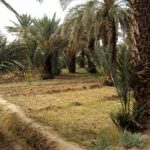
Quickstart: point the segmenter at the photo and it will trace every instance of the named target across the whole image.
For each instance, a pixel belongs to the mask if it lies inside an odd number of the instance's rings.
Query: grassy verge
[[[0,149],[4,149],[9,150],[9,149],[14,150],[34,150],[26,143],[25,139],[23,139],[19,137],[15,134],[14,135],[14,132],[15,131],[16,134],[17,130],[14,130],[15,129],[16,126],[18,126],[17,121],[19,120],[15,121],[14,121],[15,119],[13,115],[14,114],[9,115],[4,111],[3,111],[1,107],[0,110]],[[11,125],[12,126],[14,127],[13,130],[12,131]]]
[[[9,109],[7,112],[7,109],[1,109],[0,112],[0,119],[1,129],[5,129],[10,136],[11,134],[11,138],[18,143],[21,144],[21,149],[16,149],[19,150],[30,150],[34,149],[39,150],[53,150],[57,149],[57,145],[56,145],[55,141],[49,139],[49,141],[47,138],[43,133],[38,130],[41,130],[40,127],[33,126],[31,122],[29,122],[29,123],[20,118],[17,113],[9,111]],[[15,147],[14,150],[16,150]]]

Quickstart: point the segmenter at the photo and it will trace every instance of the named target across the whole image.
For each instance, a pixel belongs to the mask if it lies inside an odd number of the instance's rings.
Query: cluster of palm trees
[[[76,56],[80,55],[81,66],[86,67],[89,72],[96,72],[98,64],[95,57],[96,52],[100,53],[103,52],[100,58],[102,59],[107,54],[111,54],[106,60],[107,62],[109,58],[109,64],[110,65],[104,68],[109,68],[106,72],[111,79],[114,74],[114,71],[116,67],[118,44],[118,39],[123,38],[123,42],[128,46],[132,58],[131,62],[133,66],[132,73],[132,84],[131,86],[135,95],[137,108],[143,106],[147,114],[148,114],[150,107],[150,32],[150,19],[150,13],[149,9],[150,5],[150,1],[146,0],[141,1],[135,0],[94,0],[86,1],[82,4],[74,7],[69,10],[62,25],[59,25],[59,20],[57,20],[55,16],[50,20],[46,15],[41,19],[32,19],[31,16],[25,15],[20,15],[4,0],[0,0],[1,4],[2,3],[15,13],[18,19],[19,24],[15,23],[13,27],[7,27],[8,31],[16,33],[21,44],[23,43],[27,58],[31,68],[40,68],[43,73],[43,78],[47,79],[51,76],[52,79],[61,69],[55,70],[55,69],[63,52],[64,57],[68,65],[69,71],[73,73],[76,69]],[[64,10],[72,0],[60,0],[60,4]],[[85,60],[88,67],[85,66]],[[103,63],[101,60],[100,62],[101,66]],[[42,0],[37,1],[42,2]],[[0,64],[2,64],[1,59]]]
[[[56,53],[60,53],[57,51],[51,50],[51,46],[54,46],[54,44],[52,44],[52,40],[51,35],[53,35],[55,32],[58,26],[59,22],[60,21],[56,19],[56,17],[55,13],[52,19],[50,19],[46,16],[45,16],[41,19],[34,19],[30,17],[32,16],[24,14],[26,15],[21,15],[17,16],[18,22],[18,23],[12,21],[13,25],[12,26],[8,26],[6,27],[8,31],[9,32],[16,35],[17,37],[17,41],[23,47],[17,52],[25,58],[21,61],[16,56],[16,61],[18,61],[23,64],[21,65],[27,66],[23,69],[36,70],[44,72],[46,71],[44,70],[48,68],[43,67],[45,63],[44,64],[46,58],[47,52],[48,54],[50,50],[51,52],[52,58],[54,55],[56,60],[47,65],[50,65],[58,61],[59,57],[56,58]],[[52,73],[52,70],[47,70],[48,73]],[[54,64],[49,68],[51,69],[53,68],[51,67],[56,65]],[[54,72],[54,73],[59,71],[58,70]],[[6,44],[7,46],[7,41]],[[1,47],[0,50],[2,49]]]
[[[93,56],[95,45],[98,41],[102,41],[102,47],[106,49],[112,53],[112,66],[114,66],[117,52],[117,45],[118,33],[120,27],[124,33],[124,35],[128,25],[128,15],[127,10],[124,5],[120,5],[120,1],[107,1],[101,2],[97,0],[89,1],[85,4],[79,5],[69,10],[68,14],[67,14],[63,24],[58,27],[59,21],[55,18],[55,14],[51,21],[48,17],[44,16],[43,19],[32,19],[30,15],[18,15],[17,11],[16,13],[15,13],[19,23],[11,22],[15,25],[12,27],[7,27],[8,31],[16,34],[18,38],[24,45],[27,49],[27,59],[30,65],[30,69],[40,68],[40,69],[44,66],[43,72],[47,79],[49,75],[52,76],[54,68],[52,64],[54,59],[53,56],[47,56],[52,54],[52,44],[50,41],[52,35],[56,37],[64,43],[67,43],[64,49],[64,46],[60,48],[65,53],[67,66],[68,66],[69,72],[74,73],[76,72],[76,55],[80,54],[84,57],[80,57],[82,62],[86,62],[87,65],[81,66],[86,68],[90,73],[96,73],[97,71],[95,59],[94,60]],[[9,8],[13,9],[8,3],[1,1],[4,4]],[[60,1],[63,6],[71,1]],[[51,61],[47,59],[51,57]],[[44,63],[43,65],[42,60]]]
[[[43,73],[43,78],[48,78],[49,75],[55,74],[59,73],[61,68],[57,68],[57,71],[55,68],[55,63],[59,63],[58,61],[60,52],[58,48],[58,50],[54,50],[54,48],[51,48],[55,46],[53,40],[54,36],[58,41],[59,38],[56,32],[58,28],[59,23],[60,19],[56,19],[56,13],[51,19],[46,16],[40,19],[34,19],[29,15],[25,14],[18,17],[17,16],[18,22],[19,23],[12,22],[14,26],[8,26],[6,27],[8,31],[17,35],[19,41],[23,44],[26,49],[26,57],[29,69],[34,70],[41,70]],[[48,64],[47,63],[47,55],[51,55],[51,58]],[[46,76],[48,77],[44,77],[44,76]],[[56,67],[58,66],[57,64]]]
[[[110,51],[111,55],[112,55],[111,62],[112,67],[111,68],[115,66],[115,61],[116,61],[118,37],[122,35],[123,39],[124,38],[129,36],[128,32],[129,26],[130,28],[129,19],[129,14],[127,6],[126,8],[126,3],[119,0],[114,0],[106,1],[102,2],[97,0],[93,0],[70,9],[66,17],[62,27],[62,35],[67,37],[69,41],[69,48],[74,55],[78,52],[81,51],[82,55],[84,53],[87,58],[89,66],[89,70],[92,69],[92,70],[88,72],[96,72],[94,68],[95,65],[92,63],[93,59],[94,58],[91,58],[90,54],[94,53],[96,43],[102,42],[101,43],[101,47],[107,51]],[[64,8],[64,4],[68,3],[69,1],[65,2],[64,0],[61,4],[62,4]],[[74,57],[72,54],[70,57]]]

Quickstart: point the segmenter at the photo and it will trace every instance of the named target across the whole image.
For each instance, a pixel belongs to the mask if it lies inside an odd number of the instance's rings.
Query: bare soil
[[[3,95],[7,96],[28,95],[37,95],[38,93],[41,94],[51,94],[61,92],[74,91],[79,90],[83,90],[90,89],[99,88],[103,86],[103,78],[98,78],[92,77],[86,78],[88,77],[77,77],[75,76],[74,78],[70,76],[67,79],[67,76],[61,76],[56,79],[42,82],[40,81],[32,82],[30,83],[26,82],[22,84],[23,83],[13,83],[8,85],[6,84],[1,84],[0,87],[0,94]]]

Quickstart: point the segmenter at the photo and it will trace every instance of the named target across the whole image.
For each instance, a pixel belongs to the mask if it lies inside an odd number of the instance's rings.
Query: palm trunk
[[[85,54],[85,55],[87,59],[87,65],[86,70],[90,73],[97,73],[96,65],[94,63],[91,59],[89,55],[90,54]]]
[[[138,107],[143,107],[144,109],[149,111],[150,109],[150,0],[131,0],[131,5],[133,16],[132,15],[133,22],[134,28],[133,26],[134,31],[134,35],[133,36],[134,40],[132,41],[133,45],[132,49],[133,51],[133,58],[134,62],[133,67],[134,65],[133,74],[133,88],[136,101]],[[146,119],[144,120],[148,120],[146,114]]]
[[[76,71],[76,56],[75,52],[69,52],[67,55],[67,61],[68,69],[69,73],[75,73]]]
[[[58,75],[56,74],[61,72],[57,71],[59,72],[56,71],[56,66],[53,65],[57,65],[53,63],[55,62],[56,64],[55,60],[56,62],[55,58],[56,60],[56,55],[60,55],[58,53],[60,49],[62,49],[66,46],[68,45],[68,41],[64,39],[60,38],[62,37],[57,36],[57,38],[51,43],[51,47],[49,47],[49,50],[46,55],[44,60],[43,75],[43,79],[53,79],[55,75]]]
[[[112,22],[112,35],[111,39],[110,44],[112,47],[112,69],[115,70],[116,70],[116,64],[117,50],[117,31],[115,23],[115,19],[113,17]]]
[[[92,62],[90,58],[88,58],[88,63],[87,61],[88,65],[88,69],[87,67],[89,73],[97,73],[96,65]]]
[[[85,55],[83,51],[82,51],[80,55],[80,59],[79,66],[81,68],[85,68]]]
[[[87,56],[87,62],[88,66],[87,71],[90,73],[97,73],[97,69],[95,64],[94,63],[91,59],[89,55],[87,53],[86,58]],[[88,50],[89,48],[90,52],[93,52],[95,47],[95,39],[93,38],[92,37],[89,41],[88,46]]]
[[[53,67],[53,54],[49,53],[48,53],[45,58],[44,62],[43,75],[43,79],[48,80],[49,79],[53,79],[54,78]]]

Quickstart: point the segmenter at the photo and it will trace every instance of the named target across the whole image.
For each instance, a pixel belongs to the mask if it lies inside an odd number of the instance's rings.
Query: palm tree
[[[46,16],[45,15],[42,19],[34,20],[34,24],[32,29],[31,30],[33,37],[35,37],[36,40],[38,45],[38,49],[40,49],[41,53],[43,56],[43,78],[46,79],[53,78],[57,71],[55,70],[56,66],[55,62],[58,61],[59,57],[58,53],[59,53],[58,49],[54,49],[59,46],[55,45],[55,42],[59,45],[56,41],[59,39],[56,33],[55,33],[58,28],[58,27],[60,20],[58,19],[56,19],[56,15],[55,13],[51,20]],[[61,43],[60,44],[61,46]]]
[[[24,39],[30,37],[28,34],[29,34],[29,29],[33,23],[33,20],[30,15],[26,14],[21,14],[23,15],[18,16],[20,17],[16,16],[18,23],[11,21],[13,25],[14,26],[6,26],[7,31],[16,35],[18,38],[23,40]]]
[[[69,10],[64,23],[63,35],[65,35],[69,36],[69,40],[71,44],[73,47],[78,46],[78,44],[82,37],[82,34],[85,33],[87,45],[87,50],[88,48],[90,53],[94,53],[93,52],[95,48],[95,42],[102,40],[103,46],[106,49],[110,50],[112,54],[112,68],[114,68],[116,59],[117,51],[118,31],[120,25],[122,29],[122,31],[126,31],[126,30],[128,23],[128,15],[127,10],[124,6],[126,2],[122,2],[119,0],[112,0],[101,2],[97,0],[93,0],[81,5],[79,5]],[[64,2],[63,0],[63,4],[65,4]],[[67,1],[67,5],[69,1]],[[69,28],[70,30],[67,29]],[[91,67],[91,62],[90,65]]]
[[[0,73],[4,73],[12,71],[19,68],[22,69],[23,69],[23,67],[20,62],[21,62],[21,61],[24,57],[23,53],[21,53],[20,49],[23,49],[22,45],[17,41],[15,41],[9,44],[8,45],[7,40],[4,36],[0,35]]]
[[[132,81],[133,79],[133,88],[135,96],[137,103],[137,107],[144,107],[149,113],[150,107],[150,41],[150,13],[149,9],[150,7],[150,1],[148,0],[139,1],[137,0],[130,0],[130,6],[132,10],[133,32],[132,31],[133,35],[132,46],[134,65],[133,76]],[[145,120],[147,121],[150,120],[146,118]]]
[[[52,19],[50,19],[46,16],[45,16],[41,19],[32,19],[30,15],[24,14],[26,15],[22,15],[19,17],[17,17],[19,23],[11,22],[15,25],[7,27],[8,31],[12,33],[15,33],[17,36],[22,42],[26,47],[26,51],[27,59],[30,63],[29,62],[30,69],[43,70],[43,77],[44,79],[53,78],[53,73],[56,74],[53,72],[61,72],[57,70],[55,70],[56,66],[53,69],[53,62],[54,60],[57,61],[55,58],[58,53],[58,48],[55,52],[53,47],[54,42],[52,42],[52,40],[51,36],[53,35],[57,35],[58,34],[54,34],[58,27],[59,21],[61,20],[57,19],[56,20],[56,15],[55,13]],[[59,36],[56,40],[60,39]],[[55,47],[58,47],[56,44]],[[59,56],[56,57],[59,58]]]
[[[38,68],[41,61],[40,57],[39,56],[40,54],[37,48],[37,43],[36,39],[32,36],[31,31],[31,30],[33,26],[33,20],[30,15],[26,14],[22,14],[24,15],[16,16],[17,18],[18,23],[11,21],[13,24],[13,26],[6,26],[7,31],[11,33],[16,35],[19,40],[21,41],[24,46],[25,48],[26,46],[26,50],[25,57],[26,55],[26,60],[28,60],[28,63],[26,63],[26,69],[37,69],[37,66]],[[36,62],[38,56],[38,63]]]

